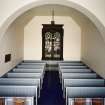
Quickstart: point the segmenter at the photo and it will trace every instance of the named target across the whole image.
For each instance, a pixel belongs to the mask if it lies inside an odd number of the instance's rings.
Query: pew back
[[[86,66],[60,66],[60,69],[85,69],[89,67]]]
[[[76,63],[70,62],[72,63],[59,63],[59,66],[83,66],[85,64],[81,63]]]
[[[7,86],[5,85],[0,85],[0,97],[4,97],[7,96],[5,97],[9,96],[13,97],[12,96],[16,97],[14,96],[19,97],[26,97],[30,96],[28,97],[32,96],[36,96],[37,92],[37,86],[26,86],[12,85]]]
[[[37,105],[37,86],[25,86],[11,85],[8,86],[4,85],[0,85],[0,97],[34,97],[35,99],[36,105]]]
[[[61,73],[87,73],[92,72],[90,69],[60,69]]]
[[[30,85],[35,86],[35,84],[38,88],[38,92],[39,90],[38,95],[40,95],[41,83],[40,79],[36,78],[38,79],[30,78],[0,78],[0,85],[20,85],[29,86]]]
[[[24,69],[20,68],[17,68],[13,69],[13,72],[18,72],[23,73],[21,72],[26,73],[43,73],[45,71],[42,69],[26,69],[22,68]]]
[[[32,62],[28,63],[30,62],[22,62],[21,65],[45,65],[47,63],[41,62],[34,62],[36,63]]]
[[[38,60],[25,60],[22,62],[27,63],[46,63],[46,61]]]
[[[96,73],[62,73],[60,81],[62,83],[62,86],[64,85],[64,79],[96,79],[98,77]],[[63,87],[62,88],[63,88]]]
[[[68,103],[68,99],[71,98],[105,98],[105,87],[66,87],[66,105],[68,104],[69,105]]]
[[[36,86],[40,87],[40,79],[28,78],[0,78],[0,85],[38,85]]]
[[[87,86],[91,87],[94,86],[92,87],[99,86],[104,86],[105,84],[105,83],[104,79],[64,79],[64,88],[67,87],[73,87],[71,86],[76,87],[77,86],[78,87],[83,86]]]
[[[59,61],[59,63],[83,63],[80,61]]]
[[[14,73],[7,73],[6,77],[11,78],[41,78],[42,76],[42,74],[40,73],[16,73],[12,72]]]
[[[66,87],[66,98],[69,98],[67,97],[72,98],[105,98],[105,87]]]
[[[44,66],[42,65],[18,65],[17,68],[21,68],[34,69],[44,69]]]
[[[95,73],[62,73],[62,79],[90,79],[97,78],[97,74]]]
[[[105,86],[105,82],[104,79],[64,79],[64,83],[63,81],[64,84],[62,84],[63,94],[64,98],[65,96],[65,91],[66,87],[82,87],[80,86],[89,87],[104,87]]]

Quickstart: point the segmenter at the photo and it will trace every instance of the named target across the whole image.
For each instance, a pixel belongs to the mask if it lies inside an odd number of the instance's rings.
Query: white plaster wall
[[[105,44],[103,39],[100,35],[100,33],[94,25],[89,21],[88,20],[86,24],[85,22],[83,29],[82,30],[82,61],[84,62],[96,72],[104,78],[105,78]]]
[[[50,23],[51,19],[51,17],[49,16],[36,16],[25,26],[24,31],[24,59],[27,60],[41,60],[42,56],[42,24],[45,24]],[[63,52],[64,60],[80,60],[81,56],[81,30],[79,26],[71,17],[67,16],[55,16],[55,20],[56,24],[64,24],[64,47]]]
[[[3,37],[2,41],[0,43],[0,76],[1,76],[7,72],[15,66],[20,62],[23,60],[23,36],[24,32],[22,27],[17,25],[16,23],[13,23],[9,28]],[[5,63],[5,56],[6,54],[10,54],[12,55],[11,58],[12,58],[10,62]]]
[[[43,4],[60,4],[69,6],[74,8],[80,11],[90,18],[96,25],[98,27],[104,38],[105,39],[105,33],[104,29],[105,27],[105,13],[104,15],[105,8],[104,3],[105,5],[105,0],[49,0],[51,1],[47,0],[10,0],[12,1],[8,0],[0,0],[0,14],[1,12],[0,21],[0,30],[1,36],[5,30],[8,26],[14,19],[25,11],[32,7],[37,6]]]

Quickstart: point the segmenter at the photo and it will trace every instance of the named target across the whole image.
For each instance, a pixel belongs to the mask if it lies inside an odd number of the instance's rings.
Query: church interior
[[[104,8],[105,1],[103,0],[100,1],[96,0],[92,1],[86,0],[87,1],[81,0],[50,0],[16,0],[12,1],[8,0],[1,0],[0,3],[0,58],[0,105],[105,105],[105,42],[105,6]]]

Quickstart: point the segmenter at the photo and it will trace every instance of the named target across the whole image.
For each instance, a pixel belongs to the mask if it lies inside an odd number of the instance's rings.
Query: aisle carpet
[[[38,105],[65,105],[65,102],[63,96],[62,87],[60,83],[59,74],[59,72],[57,71],[46,71],[44,77],[43,84],[40,97],[39,100]]]

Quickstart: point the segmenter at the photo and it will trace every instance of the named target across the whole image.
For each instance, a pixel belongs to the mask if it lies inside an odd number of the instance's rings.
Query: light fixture
[[[54,17],[54,8],[52,11],[52,17],[51,24],[55,24]]]

